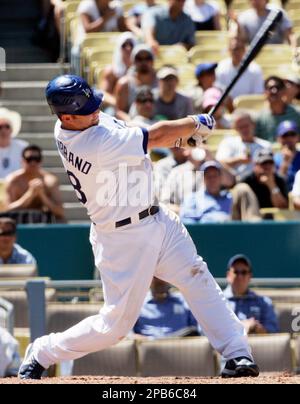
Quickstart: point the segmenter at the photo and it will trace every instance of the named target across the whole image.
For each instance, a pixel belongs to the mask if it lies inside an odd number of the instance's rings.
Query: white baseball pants
[[[242,356],[252,357],[244,328],[227,304],[222,292],[210,273],[205,262],[198,256],[193,242],[184,226],[180,223],[178,217],[162,206],[160,212],[141,221],[109,232],[101,232],[92,225],[91,240],[96,264],[101,273],[105,303],[99,314],[88,318],[62,333],[54,333],[35,340],[33,347],[34,356],[44,368],[61,361],[74,360],[117,343],[132,329],[139,315],[145,296],[149,289],[153,275],[179,288],[213,347],[227,359]]]

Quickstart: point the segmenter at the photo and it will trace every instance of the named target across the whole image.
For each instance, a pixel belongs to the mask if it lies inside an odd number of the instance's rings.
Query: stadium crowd
[[[105,94],[103,110],[131,124],[146,126],[163,119],[178,119],[194,113],[209,112],[221,96],[222,92],[234,75],[246,51],[247,46],[274,6],[278,7],[278,2],[271,3],[266,0],[250,0],[244,2],[245,7],[237,13],[234,2],[226,3],[201,0],[167,0],[162,2],[150,1],[136,3],[125,1],[81,0],[73,17],[76,22],[76,35],[70,42],[70,54],[75,73],[82,74],[93,69],[85,57],[88,35],[100,32],[111,33],[113,39],[109,43],[111,59],[102,64],[102,59],[107,51],[102,42],[95,40],[92,46],[99,52],[95,63],[100,64],[93,77],[87,73],[90,82]],[[290,57],[279,60],[270,72],[270,61],[253,61],[231,92],[225,103],[216,113],[216,134],[197,150],[152,150],[155,172],[156,189],[159,199],[168,204],[187,222],[242,220],[257,220],[273,217],[265,210],[271,208],[299,210],[299,185],[300,155],[298,149],[300,126],[300,88],[299,67],[296,62],[297,41],[290,12],[283,11],[283,17],[269,41],[270,47],[285,44],[290,50]],[[49,223],[65,220],[57,178],[41,169],[42,151],[34,147],[27,149],[28,144],[14,137],[20,132],[21,118],[18,113],[1,108],[0,113],[0,149],[1,209],[6,213],[14,214],[19,222],[40,221]],[[217,52],[208,59],[199,52],[197,58],[184,63],[179,55],[186,55],[187,50],[195,50],[198,43],[214,49],[216,44],[201,38],[201,33],[219,30],[222,36],[223,58]],[[52,13],[53,22],[59,34],[62,20],[66,18],[67,1],[43,0],[43,19]],[[182,73],[182,64],[187,64],[190,71],[187,79]],[[23,215],[26,210],[41,211],[39,215]],[[247,101],[258,96],[256,106]],[[224,12],[228,23],[224,26]],[[282,74],[277,74],[282,63]],[[269,66],[269,74],[264,73]]]

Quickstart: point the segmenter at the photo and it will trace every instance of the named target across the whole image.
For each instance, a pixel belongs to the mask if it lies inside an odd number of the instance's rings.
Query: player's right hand
[[[207,138],[212,132],[215,127],[216,123],[215,119],[211,116],[208,114],[201,114],[197,115],[190,116],[192,117],[196,124],[196,129],[193,135],[192,134],[192,138],[195,142],[196,146],[198,146],[198,147],[202,144],[203,140]]]

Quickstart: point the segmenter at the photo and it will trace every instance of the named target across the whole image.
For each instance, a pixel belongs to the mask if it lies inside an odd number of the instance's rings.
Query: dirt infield
[[[126,377],[91,376],[83,376],[60,378],[45,378],[40,381],[21,381],[17,378],[5,379],[0,379],[0,384],[105,384],[109,385],[116,384],[195,384],[199,385],[212,384],[300,384],[300,376],[295,376],[287,374],[275,374],[271,375],[264,375],[254,379],[252,378],[230,379],[213,378],[177,377],[161,377],[157,378],[153,377],[146,378]]]

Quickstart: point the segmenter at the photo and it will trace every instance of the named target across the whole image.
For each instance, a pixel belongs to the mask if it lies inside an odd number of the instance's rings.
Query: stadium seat
[[[137,355],[135,343],[134,341],[123,341],[118,344],[102,351],[94,353],[75,361],[73,371],[73,375],[95,375],[118,376],[137,376]]]
[[[187,337],[178,339],[174,338],[151,341],[143,341],[138,343],[138,347],[140,366],[140,376],[146,377],[151,376],[212,376],[216,375],[215,359],[213,350],[206,337]]]
[[[207,138],[206,143],[210,150],[216,152],[219,145],[225,138],[229,136],[233,136],[237,135],[237,132],[235,130],[231,129],[218,129],[214,130],[213,134]]]
[[[213,46],[197,45],[190,49],[188,53],[188,57],[190,62],[196,65],[200,63],[206,62],[209,61],[214,62],[218,62],[225,58],[229,56],[226,46],[225,48],[222,43],[220,43]]]
[[[21,290],[0,290],[0,297],[8,301],[14,305],[14,319],[15,327],[22,328],[29,328],[28,309],[27,295],[25,291]],[[54,301],[56,297],[56,291],[53,289],[46,289],[46,302]]]
[[[5,208],[5,188],[4,181],[0,180],[0,212],[4,210]]]
[[[264,106],[265,102],[265,96],[262,94],[254,94],[252,95],[245,95],[239,96],[234,99],[233,104],[235,109],[239,108],[244,109],[248,109],[257,111],[261,110]]]
[[[288,221],[295,220],[299,221],[300,219],[300,212],[296,211],[292,211],[288,209],[270,208],[263,208],[259,210],[263,218],[264,217],[272,217],[276,221]]]
[[[159,47],[159,53],[157,56],[156,60],[156,64],[159,64],[160,66],[165,65],[176,65],[174,66],[181,65],[189,62],[187,56],[188,54],[186,50],[183,46],[179,45],[164,45]]]
[[[101,308],[101,304],[80,303],[76,304],[68,303],[59,303],[53,302],[48,304],[47,309],[47,333],[56,332],[60,332],[65,330],[73,326],[84,319],[90,316],[98,314]]]
[[[293,51],[291,47],[287,44],[268,44],[263,47],[261,51],[256,58],[256,63],[261,64],[265,64],[269,63],[274,64],[274,61],[279,64],[283,64],[292,63],[293,61]]]
[[[289,334],[275,334],[273,335],[253,336],[249,336],[249,341],[252,351],[254,357],[257,363],[260,368],[261,372],[285,372],[283,371],[291,372],[294,370],[292,353],[291,344],[291,338]]]
[[[0,279],[3,278],[9,279],[13,278],[24,279],[30,278],[38,276],[38,273],[36,265],[1,265],[0,268]]]
[[[265,61],[259,65],[262,68],[264,79],[266,79],[271,76],[278,76],[284,78],[290,74],[295,73],[295,70],[294,65],[290,64],[280,64],[282,63],[276,64],[272,64],[266,62],[268,61]]]
[[[227,31],[196,31],[195,35],[196,41],[196,45],[213,46],[215,46],[216,42],[220,42],[223,43],[223,46],[226,47],[229,39],[229,32]]]

